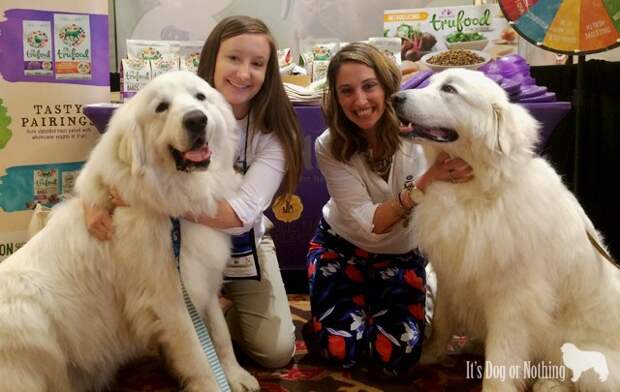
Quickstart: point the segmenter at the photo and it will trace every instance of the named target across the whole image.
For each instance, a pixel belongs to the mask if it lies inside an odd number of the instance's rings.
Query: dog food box
[[[24,67],[24,75],[29,76],[51,76],[53,72],[52,45],[51,22],[47,21],[41,21],[23,20],[23,45]]]
[[[397,37],[401,39],[401,47],[400,54],[401,60],[418,61],[422,56],[431,52],[449,49],[463,49],[484,51],[490,53],[493,57],[497,57],[517,52],[517,35],[503,15],[498,4],[487,4],[476,6],[457,6],[391,10],[384,10],[384,37]]]
[[[63,79],[86,80],[91,79],[92,75],[91,42],[91,37],[89,15],[59,14],[54,14],[54,37],[55,57],[56,79]]]

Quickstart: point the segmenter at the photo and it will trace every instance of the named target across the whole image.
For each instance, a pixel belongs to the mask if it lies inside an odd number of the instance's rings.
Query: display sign
[[[431,52],[449,49],[464,49],[485,51],[496,57],[507,55],[517,51],[517,35],[501,12],[497,3],[477,6],[459,6],[393,10],[384,10],[384,37],[398,37],[402,38],[401,55],[402,60],[418,61],[423,55]]]
[[[83,115],[82,108],[86,104],[109,100],[108,2],[98,0],[82,1],[57,0],[42,7],[42,2],[32,0],[6,1],[0,7],[0,261],[12,254],[27,240],[26,231],[36,203],[50,207],[62,199],[64,194],[70,193],[80,170],[99,134],[88,118]]]

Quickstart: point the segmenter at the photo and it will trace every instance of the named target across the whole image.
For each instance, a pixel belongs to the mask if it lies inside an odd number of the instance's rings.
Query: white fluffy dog
[[[102,390],[112,380],[119,365],[152,349],[159,349],[188,390],[205,392],[218,388],[183,301],[180,283],[172,248],[170,217],[188,213],[212,213],[216,200],[235,190],[233,164],[236,142],[233,131],[235,124],[231,109],[222,96],[200,78],[188,72],[175,72],[158,77],[115,112],[107,131],[94,149],[76,184],[78,196],[55,208],[47,225],[18,251],[0,265],[0,392],[73,391]],[[238,365],[233,353],[229,334],[218,300],[223,268],[229,255],[229,238],[222,233],[182,220],[181,274],[193,301],[205,319],[232,391],[259,390],[257,380]],[[109,187],[114,187],[130,207],[118,207],[114,213],[115,238],[107,242],[99,242],[87,232],[81,203],[106,207]]]
[[[486,361],[508,371],[512,365],[523,369],[526,362],[562,365],[561,347],[566,341],[606,355],[609,366],[609,378],[602,384],[593,372],[583,375],[574,386],[569,380],[538,380],[533,390],[550,390],[615,391],[620,391],[620,272],[592,244],[589,237],[601,244],[601,238],[577,201],[548,162],[534,153],[539,125],[522,106],[510,103],[506,94],[497,84],[476,71],[453,69],[434,75],[426,88],[397,93],[393,98],[397,114],[403,122],[412,122],[414,138],[422,142],[430,163],[441,150],[462,158],[473,167],[475,178],[467,183],[436,182],[428,187],[426,195],[414,211],[415,238],[422,251],[427,255],[437,274],[438,290],[432,337],[423,350],[423,361],[430,362],[442,353],[455,328],[464,328],[467,334],[484,340]],[[528,382],[522,375],[502,383],[501,379],[486,377],[483,382],[484,391],[521,391]]]

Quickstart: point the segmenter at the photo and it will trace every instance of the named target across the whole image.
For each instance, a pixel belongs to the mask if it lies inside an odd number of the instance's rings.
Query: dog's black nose
[[[192,134],[203,134],[207,123],[207,117],[202,111],[198,110],[194,110],[187,113],[183,116],[182,122],[184,127]]]
[[[403,92],[399,92],[392,95],[391,99],[394,106],[398,106],[402,104],[406,101],[407,98],[405,93]]]

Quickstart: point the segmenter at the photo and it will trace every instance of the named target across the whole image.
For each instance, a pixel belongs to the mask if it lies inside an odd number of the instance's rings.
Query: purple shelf
[[[420,71],[416,72],[413,76],[401,84],[401,90],[404,90],[416,88],[422,83],[428,79],[433,73],[433,71],[428,70],[424,71]]]

